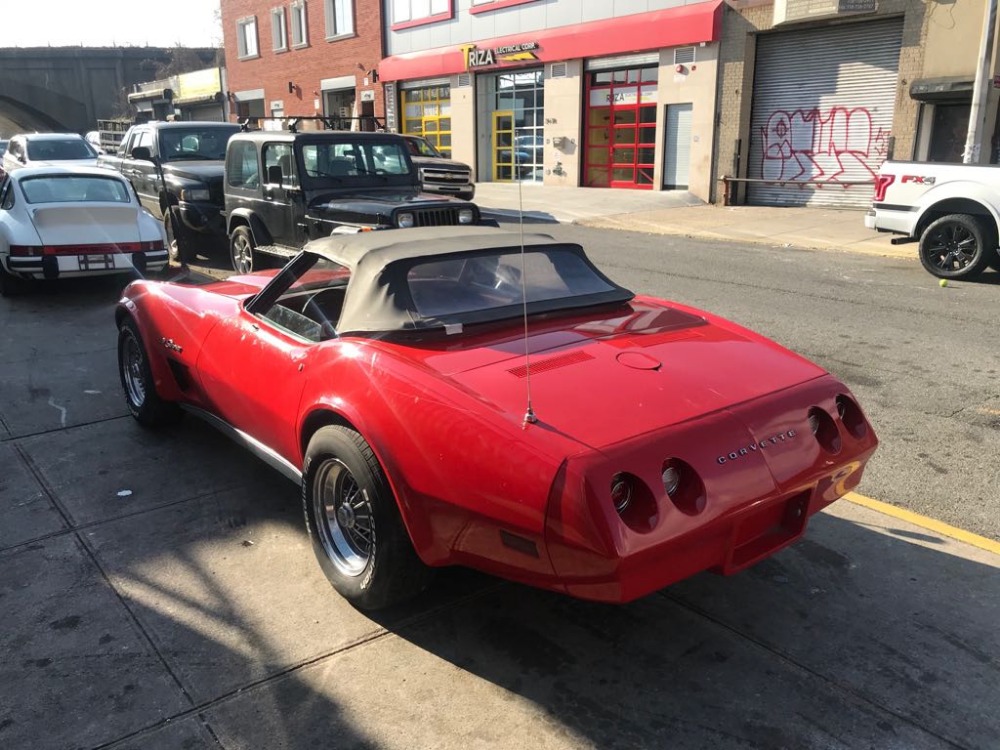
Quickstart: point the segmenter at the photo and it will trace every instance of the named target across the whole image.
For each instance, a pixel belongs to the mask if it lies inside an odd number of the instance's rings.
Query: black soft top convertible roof
[[[430,318],[419,314],[411,296],[406,274],[414,265],[457,256],[520,251],[522,241],[521,234],[488,227],[472,226],[439,227],[376,231],[347,235],[335,235],[309,242],[303,251],[318,255],[349,269],[351,274],[338,327],[340,335],[427,329],[453,324],[469,324],[507,318],[521,314],[521,305],[515,309],[499,308],[468,311]],[[607,290],[597,293],[528,303],[528,314],[629,300],[635,295],[606,278],[588,259],[582,247],[573,243],[558,242],[548,235],[524,234],[522,243],[526,252],[556,250],[576,255],[596,277],[607,285]]]

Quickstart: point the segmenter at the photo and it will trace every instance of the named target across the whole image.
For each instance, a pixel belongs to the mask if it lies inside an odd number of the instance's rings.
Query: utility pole
[[[963,154],[963,164],[979,163],[981,147],[980,141],[985,129],[984,119],[986,111],[986,103],[991,83],[990,78],[997,11],[997,0],[988,0],[979,53],[979,66],[975,79],[966,142]]]

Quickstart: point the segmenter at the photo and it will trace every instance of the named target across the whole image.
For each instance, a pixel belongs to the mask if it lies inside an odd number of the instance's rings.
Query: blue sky
[[[15,0],[3,3],[0,26],[3,30],[3,41],[0,46],[60,46],[73,45],[94,46],[216,46],[221,44],[221,30],[217,17],[219,5],[218,0],[129,0],[123,3],[97,3],[84,0]]]

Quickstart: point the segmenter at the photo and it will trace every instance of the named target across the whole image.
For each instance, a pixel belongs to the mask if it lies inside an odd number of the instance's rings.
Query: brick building
[[[383,56],[381,3],[376,0],[222,0],[221,9],[230,101],[235,118],[314,116],[380,118],[384,116],[384,95],[374,71]]]
[[[961,0],[950,3],[892,0],[733,0],[724,14],[720,56],[719,114],[715,151],[715,172],[741,180],[729,187],[732,200],[752,204],[866,207],[872,198],[871,181],[884,158],[925,161],[962,161],[986,17],[987,0]],[[989,86],[981,100],[982,119],[974,162],[994,163],[998,89]],[[990,80],[997,72],[995,53],[990,59]]]

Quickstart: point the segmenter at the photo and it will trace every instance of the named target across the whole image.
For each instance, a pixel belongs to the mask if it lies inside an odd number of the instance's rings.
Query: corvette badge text
[[[795,438],[797,434],[795,430],[789,430],[740,448],[725,455],[720,455],[717,459],[717,463],[721,465],[736,460],[760,450],[774,446]]]

